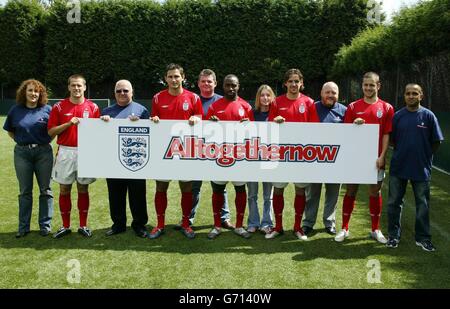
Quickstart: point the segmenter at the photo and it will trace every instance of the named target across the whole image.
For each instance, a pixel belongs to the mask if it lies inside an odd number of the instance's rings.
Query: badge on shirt
[[[299,112],[303,114],[305,111],[305,107],[302,103],[299,107]]]
[[[377,114],[376,114],[378,118],[382,118],[383,114],[383,111],[380,109],[378,109],[377,112]]]
[[[186,101],[185,101],[182,106],[182,107],[184,111],[188,111],[189,107],[189,103]]]
[[[242,108],[241,107],[238,111],[240,117],[243,117],[245,113],[244,114],[244,109]]]

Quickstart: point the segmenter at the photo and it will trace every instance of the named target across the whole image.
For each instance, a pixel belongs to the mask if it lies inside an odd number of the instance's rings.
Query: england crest
[[[245,113],[243,108],[239,108],[238,113],[240,117],[243,117]]]
[[[149,127],[119,127],[119,145],[118,149],[119,153],[119,160],[122,165],[129,170],[134,172],[139,170],[143,168],[148,162],[149,158]]]
[[[302,103],[299,107],[299,112],[303,114],[304,112],[305,114],[305,107]]]
[[[383,111],[380,109],[378,109],[376,114],[378,118],[382,118],[383,114]]]
[[[182,107],[184,111],[188,111],[189,109],[189,103],[186,101],[185,101],[182,106]]]

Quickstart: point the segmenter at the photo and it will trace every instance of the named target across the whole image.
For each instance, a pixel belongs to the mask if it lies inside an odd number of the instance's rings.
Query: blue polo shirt
[[[432,144],[444,140],[443,135],[438,123],[437,119],[431,111],[421,106],[418,111],[410,112],[404,107],[395,113],[393,120],[393,129],[391,135],[391,139],[395,145],[390,167],[390,174],[402,179],[407,179],[415,181],[429,181],[431,177],[431,170],[433,157],[432,150]]]
[[[327,107],[323,105],[321,101],[316,101],[315,104],[316,109],[320,122],[329,123],[343,123],[345,113],[347,109],[347,107],[342,104],[338,102],[337,102],[330,108]]]
[[[200,95],[199,97],[200,97],[202,103],[203,111],[203,115],[206,116],[210,105],[215,102],[221,98],[222,98],[222,96],[217,94],[215,94],[210,98],[205,98]]]
[[[40,107],[32,108],[28,108],[24,105],[14,105],[9,111],[3,127],[4,130],[14,133],[14,139],[16,143],[20,145],[25,144],[47,144],[51,142],[51,138],[48,134],[47,129],[47,125],[51,109],[51,107],[47,105]]]
[[[121,106],[117,104],[114,105],[103,109],[101,115],[108,115],[112,118],[124,119],[133,114],[141,119],[149,119],[149,113],[147,109],[142,105],[136,102],[132,101],[131,103],[126,106]]]

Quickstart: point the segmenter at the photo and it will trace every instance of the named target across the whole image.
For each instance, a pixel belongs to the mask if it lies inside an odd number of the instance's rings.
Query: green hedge
[[[66,0],[55,0],[48,10],[39,9],[39,13],[28,17],[31,30],[43,26],[44,32],[43,47],[37,43],[36,48],[27,49],[32,55],[25,57],[33,60],[34,66],[16,66],[12,60],[19,49],[10,52],[4,39],[0,44],[10,66],[0,78],[2,82],[18,82],[25,77],[36,75],[36,67],[44,69],[43,76],[55,95],[62,96],[65,91],[65,81],[68,75],[77,72],[85,74],[91,85],[109,85],[116,79],[126,77],[137,85],[158,85],[167,64],[175,61],[185,67],[189,82],[194,83],[198,72],[206,67],[216,70],[220,78],[229,73],[237,74],[243,84],[275,83],[281,79],[285,70],[292,67],[300,67],[308,80],[323,80],[329,72],[333,61],[333,56],[343,44],[349,43],[352,37],[367,25],[367,0],[222,0],[216,1],[204,0],[168,1],[162,5],[153,1],[123,0],[83,1],[81,7],[81,23],[68,23],[66,19],[68,9]],[[6,5],[5,10],[25,10],[36,5],[37,1],[17,0]],[[20,30],[14,31],[2,27],[2,33],[15,45],[14,37],[21,35]],[[2,12],[0,19],[2,23],[17,23],[13,20],[5,18]],[[5,68],[6,60],[0,59],[0,67]],[[31,45],[32,37],[28,36],[27,45]]]
[[[369,70],[383,70],[390,71],[398,65],[406,66],[412,62],[450,50],[449,30],[450,26],[450,0],[434,0],[421,3],[415,7],[403,10],[393,18],[392,24],[369,28],[357,35],[350,44],[342,47],[337,54],[331,75],[338,77]]]
[[[39,77],[43,77],[44,69],[42,64],[43,60],[43,53],[44,35],[42,31],[42,27],[45,15],[45,11],[38,1],[34,0],[10,0],[6,6],[0,9],[0,82],[3,83],[19,82],[31,76]]]

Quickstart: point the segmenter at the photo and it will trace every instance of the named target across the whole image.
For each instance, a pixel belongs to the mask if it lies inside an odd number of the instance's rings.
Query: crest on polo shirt
[[[378,118],[382,118],[383,114],[383,111],[380,109],[378,109],[376,114]]]
[[[299,107],[299,112],[303,114],[304,112],[305,114],[305,108],[304,104],[301,104]]]
[[[125,126],[118,128],[119,145],[118,149],[119,159],[120,163],[127,169],[133,172],[137,171],[141,169],[148,163],[149,157],[149,135],[150,127],[139,127]]]
[[[243,108],[239,108],[238,113],[240,117],[243,117],[245,113]]]
[[[185,101],[182,106],[182,107],[184,111],[188,111],[189,109],[189,103],[186,101]]]

